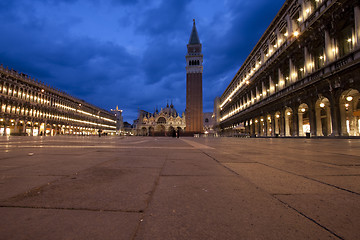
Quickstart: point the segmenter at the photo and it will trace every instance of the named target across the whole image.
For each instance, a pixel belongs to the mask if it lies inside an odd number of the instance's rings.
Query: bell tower
[[[203,59],[202,50],[202,46],[200,42],[195,23],[195,18],[193,21],[193,26],[189,41],[187,45],[186,66],[186,127],[186,133],[192,134],[195,133],[203,133],[203,108],[202,85]]]

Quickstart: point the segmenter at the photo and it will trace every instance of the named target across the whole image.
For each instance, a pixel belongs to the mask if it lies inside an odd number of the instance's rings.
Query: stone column
[[[254,99],[254,94],[252,89],[251,92],[251,104],[254,104],[255,100]]]
[[[276,128],[275,123],[275,119],[274,114],[272,114],[270,115],[271,119],[271,128],[272,132],[271,130],[271,136],[275,136],[275,130]]]
[[[264,99],[266,96],[266,91],[264,82],[262,80],[262,92],[261,90],[262,95],[262,99]]]
[[[8,125],[6,121],[4,121],[4,136],[7,136],[7,131]]]
[[[296,113],[298,114],[298,124],[299,136],[303,136],[305,135],[303,131],[303,114],[305,113],[300,112]]]
[[[283,89],[285,84],[283,75],[280,68],[278,68],[278,77],[279,75],[278,84],[278,90],[279,90]],[[283,84],[280,83],[284,82],[283,83]]]
[[[360,46],[360,6],[358,5],[354,7],[354,13],[355,29],[355,41],[354,46],[355,48],[359,48]]]
[[[287,32],[289,37],[291,35],[293,31],[292,25],[292,21],[291,18],[289,14],[288,13],[286,17],[287,25]],[[288,36],[287,39],[290,39]]]
[[[274,125],[275,129],[274,130],[274,134],[276,134],[280,135],[280,118],[277,118],[275,113],[275,120]]]
[[[268,136],[268,132],[267,131],[268,129],[266,115],[263,119],[263,123],[262,121],[263,127],[263,136]]]
[[[325,30],[325,51],[326,59],[325,63],[327,64],[335,60],[335,54],[333,50],[334,46],[332,38],[330,36],[329,32]]]
[[[273,81],[272,80],[271,76],[269,76],[269,93],[268,91],[269,95],[274,93],[275,87],[275,85]]]
[[[273,48],[271,44],[270,40],[267,40],[268,50],[268,57],[266,58],[270,58],[273,53]],[[270,52],[271,50],[271,54]]]
[[[285,112],[284,116],[285,128],[285,136],[289,136],[291,135],[290,132],[289,117],[291,116],[287,116]]]
[[[18,125],[18,121],[15,121],[14,124],[14,133],[18,134],[19,132],[20,134],[20,130]]]
[[[250,127],[249,122],[250,121],[246,121],[245,122],[245,134],[251,135],[251,131],[249,125]],[[246,126],[246,122],[248,123]]]
[[[255,123],[254,119],[251,119],[252,123],[250,126],[251,126],[251,135],[253,135],[253,137],[256,133],[255,132]]]
[[[34,127],[35,126],[31,125],[30,130],[30,136],[34,136]]]
[[[313,71],[313,68],[311,56],[309,52],[308,51],[307,47],[304,47],[304,51],[305,67],[304,65],[305,76],[309,74]]]
[[[297,113],[298,111],[293,110],[293,115],[292,113],[293,120],[292,118],[293,122],[292,120],[293,128],[293,132],[291,134],[296,137],[299,136],[299,126],[298,115]],[[295,109],[297,109],[296,107]]]
[[[308,105],[309,117],[310,130],[310,134],[313,136],[316,136],[316,131],[317,133],[316,128],[317,130],[316,125],[317,127],[316,121],[315,104],[313,103],[312,103]]]
[[[297,76],[296,68],[293,63],[291,58],[289,58],[289,71],[290,69],[289,73],[290,77],[289,75],[290,83],[296,82],[294,81],[297,81]],[[292,75],[295,73],[296,75]]]
[[[316,124],[316,136],[323,136],[322,128],[321,115],[321,110],[320,106],[315,106],[315,110]]]
[[[340,110],[339,101],[334,101],[331,105],[330,109],[329,109],[331,113],[330,115],[331,117],[331,121],[328,121],[330,126],[330,131],[332,131],[331,136],[339,136],[341,132],[341,121]]]
[[[263,49],[261,49],[261,59],[260,57],[261,64],[264,64],[265,62],[265,55],[263,51]]]
[[[285,110],[282,110],[280,114],[280,119],[279,117],[280,123],[280,136],[285,136]]]

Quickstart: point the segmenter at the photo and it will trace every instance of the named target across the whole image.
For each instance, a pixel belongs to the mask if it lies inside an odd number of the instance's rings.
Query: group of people
[[[174,128],[172,131],[172,137],[176,138],[174,137],[179,138],[180,134],[180,129],[175,130]]]

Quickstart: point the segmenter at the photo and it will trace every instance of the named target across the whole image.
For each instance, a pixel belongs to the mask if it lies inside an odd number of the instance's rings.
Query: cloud
[[[172,101],[179,113],[184,112],[186,100],[186,78],[185,63],[186,47],[191,31],[193,18],[195,18],[201,42],[203,43],[204,65],[203,83],[204,111],[212,111],[214,98],[222,93],[282,5],[284,0],[265,1],[233,0],[222,1],[210,0],[159,0],[153,1],[137,0],[35,0],[30,2],[22,0],[1,0],[0,5],[0,30],[2,34],[0,41],[0,63],[30,75],[53,86],[105,109],[113,108],[117,105],[124,110],[125,119],[129,121],[137,117],[137,108],[152,111],[157,104],[160,108],[165,106],[167,100]]]
[[[136,30],[142,33],[146,33],[154,37],[165,38],[171,36],[174,32],[181,31],[181,29],[184,29],[184,24],[185,12],[187,4],[191,2],[190,0],[185,0],[181,1],[175,0],[163,0],[159,6],[155,8],[149,10],[142,16],[138,26]]]
[[[111,3],[115,5],[134,5],[138,4],[139,1],[137,0],[111,0]]]

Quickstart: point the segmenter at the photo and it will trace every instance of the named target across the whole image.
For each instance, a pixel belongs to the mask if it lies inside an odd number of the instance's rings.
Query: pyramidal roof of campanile
[[[189,41],[189,45],[198,44],[200,44],[200,42],[198,34],[195,23],[195,19],[193,19],[193,26]]]

